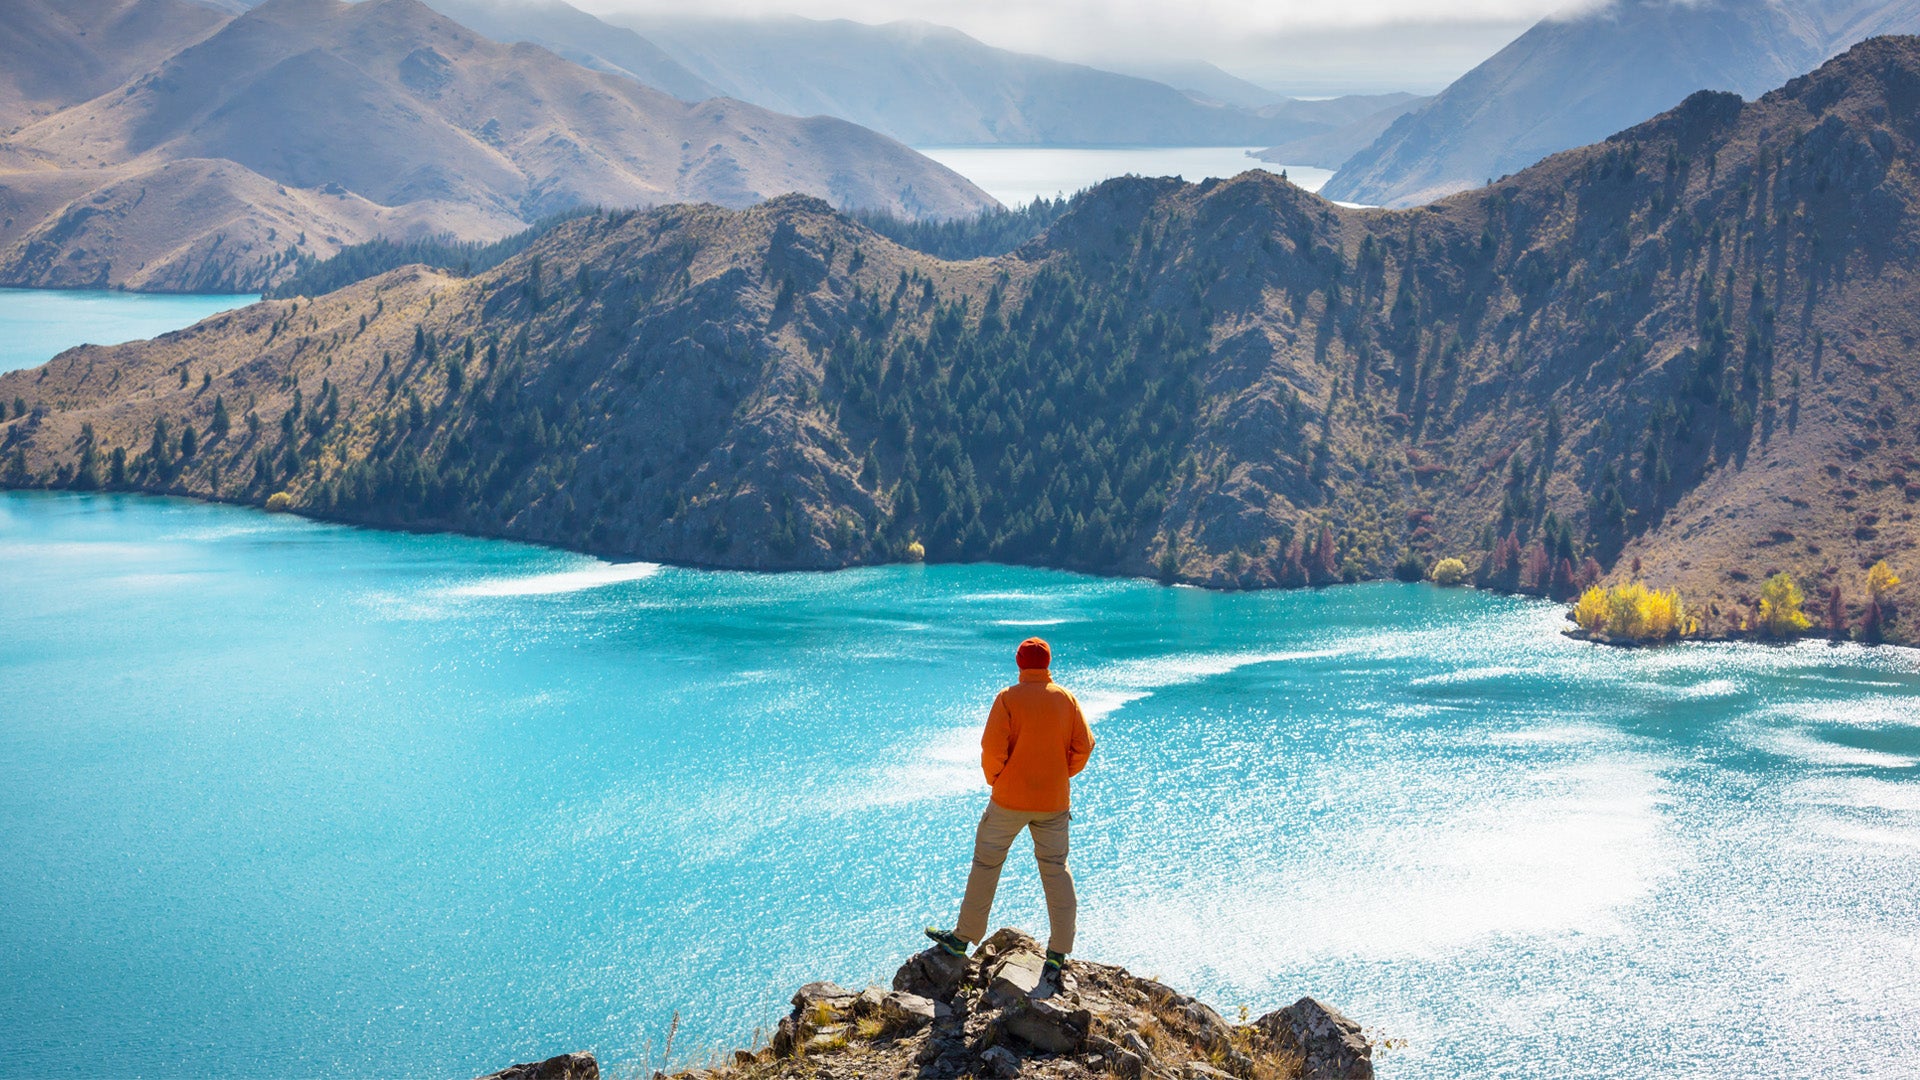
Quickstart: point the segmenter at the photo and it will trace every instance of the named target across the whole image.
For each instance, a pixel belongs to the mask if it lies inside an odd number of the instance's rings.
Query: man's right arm
[[[1003,696],[996,696],[981,742],[983,772],[989,786],[993,785],[1005,767],[1011,752],[1011,722]]]

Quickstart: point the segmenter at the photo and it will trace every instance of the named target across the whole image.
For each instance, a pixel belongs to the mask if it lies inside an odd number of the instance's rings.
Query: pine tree
[[[1316,583],[1325,583],[1337,580],[1339,576],[1339,566],[1334,535],[1330,525],[1323,524],[1316,546],[1313,569],[1316,577]]]

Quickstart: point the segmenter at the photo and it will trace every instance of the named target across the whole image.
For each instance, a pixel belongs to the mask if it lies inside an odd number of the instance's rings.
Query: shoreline
[[[1445,590],[1463,590],[1546,603],[1568,612],[1570,605],[1530,593],[1497,591],[1467,582],[1445,587],[1432,581],[1408,582],[1389,575],[1300,586],[1263,586],[1251,588],[1223,588],[1200,581],[1178,580],[1169,582],[1149,574],[1110,572],[1042,564],[927,560],[853,561],[827,566],[761,567],[717,564],[605,551],[540,540],[451,529],[391,524],[312,514],[296,508],[275,512],[251,502],[186,493],[116,489],[76,490],[69,488],[0,486],[0,493],[34,493],[63,496],[127,496],[145,499],[172,499],[203,505],[249,510],[267,516],[288,516],[319,524],[422,536],[452,536],[481,541],[511,543],[597,559],[611,565],[648,564],[689,570],[770,575],[835,572],[854,569],[899,566],[949,566],[992,565],[1083,576],[1106,581],[1135,581],[1167,588],[1189,587],[1216,594],[1301,592],[1365,584],[1422,584]],[[1894,648],[1920,651],[1920,645],[1892,640],[1875,643],[1834,640],[1811,634],[1789,639],[1725,635],[1698,635],[1653,642],[1624,640],[1570,626],[1558,630],[1558,635],[1577,642],[1625,650],[1637,650],[1692,644],[1734,644],[1784,647],[1811,640],[1826,640],[1830,645],[1857,644],[1867,648]]]

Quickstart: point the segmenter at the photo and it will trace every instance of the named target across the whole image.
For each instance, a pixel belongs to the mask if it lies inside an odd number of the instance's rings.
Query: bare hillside
[[[549,212],[583,204],[624,207],[702,201],[737,207],[786,192],[811,192],[845,208],[878,208],[909,216],[961,216],[993,202],[961,177],[893,141],[840,120],[791,118],[725,99],[690,105],[619,76],[588,71],[534,45],[501,45],[467,30],[412,0],[270,0],[120,90],[48,116],[15,134],[0,153],[0,197],[10,210],[0,230],[0,281],[40,284],[172,285],[191,279],[262,285],[294,250],[315,256],[374,234],[441,229],[463,238],[493,238]],[[238,168],[202,169],[193,198],[152,182],[166,164],[189,161],[226,162]],[[203,237],[223,233],[228,245],[214,265],[184,265],[182,255]],[[256,206],[256,215],[234,215],[234,206]]]
[[[186,46],[205,38],[226,22],[230,15],[207,4],[184,0],[7,0],[0,18],[0,133],[10,131],[36,118],[102,94],[144,72]]]

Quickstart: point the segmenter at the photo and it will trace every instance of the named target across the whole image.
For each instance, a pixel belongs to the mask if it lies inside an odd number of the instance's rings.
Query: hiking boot
[[[1044,968],[1046,972],[1057,973],[1067,970],[1069,965],[1067,953],[1049,950],[1046,954]]]
[[[966,955],[969,943],[952,931],[929,926],[924,930],[925,935],[951,956],[962,957]]]

